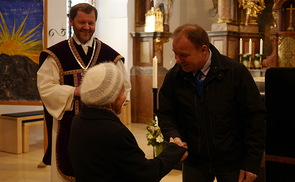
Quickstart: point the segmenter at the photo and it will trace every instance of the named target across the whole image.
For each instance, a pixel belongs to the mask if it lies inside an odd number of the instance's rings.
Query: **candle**
[[[243,42],[241,37],[240,39],[240,47],[239,54],[243,54]]]
[[[249,44],[249,54],[252,54],[252,39],[250,37]]]
[[[157,79],[157,74],[158,60],[156,56],[153,58],[153,80],[152,84],[153,88],[157,88],[157,81],[158,77]]]
[[[263,41],[264,40],[260,39],[260,55],[264,54],[263,53]]]

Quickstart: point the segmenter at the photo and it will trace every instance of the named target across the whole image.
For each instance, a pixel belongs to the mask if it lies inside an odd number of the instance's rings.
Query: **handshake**
[[[170,141],[169,142],[177,144],[177,145],[186,149],[188,149],[187,143],[186,142],[182,142],[182,141],[179,137],[175,137],[175,138],[170,137]],[[186,151],[180,161],[182,161],[186,159],[188,155],[188,152]]]

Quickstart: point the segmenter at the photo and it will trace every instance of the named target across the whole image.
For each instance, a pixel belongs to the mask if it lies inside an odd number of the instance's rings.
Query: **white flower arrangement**
[[[157,117],[154,118],[156,119],[152,119],[152,122],[147,123],[147,128],[148,132],[146,136],[147,136],[147,138],[148,144],[146,145],[157,146],[162,145],[166,143],[162,134],[159,126],[158,125]]]

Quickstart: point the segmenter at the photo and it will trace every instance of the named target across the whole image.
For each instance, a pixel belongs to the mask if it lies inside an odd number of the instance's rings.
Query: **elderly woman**
[[[121,108],[125,101],[123,81],[124,81],[123,75],[111,61],[110,63],[102,63],[91,68],[86,72],[81,88],[81,99],[84,105],[81,112],[74,117],[71,132],[69,147],[69,151],[75,174],[77,181],[89,182],[94,181],[104,181],[153,182],[158,181],[168,173],[179,161],[184,159],[187,155],[185,147],[182,143],[176,144],[172,138],[163,152],[154,159],[146,159],[144,153],[139,147],[132,133],[122,124],[117,116],[121,112]]]

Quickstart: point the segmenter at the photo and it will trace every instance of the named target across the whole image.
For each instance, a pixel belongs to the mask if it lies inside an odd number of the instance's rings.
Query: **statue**
[[[213,6],[210,10],[209,8],[209,14],[212,18],[213,17],[217,14],[218,10],[218,0],[212,0]]]
[[[265,5],[264,0],[238,0],[239,2],[239,7],[243,7],[241,8],[246,9],[246,16],[245,25],[248,25],[249,19],[251,17],[257,18],[261,11],[265,9]]]
[[[169,32],[169,21],[171,13],[173,2],[173,0],[155,0],[153,1],[154,3],[154,7],[155,9],[158,8],[162,11],[163,15],[163,19],[164,29],[165,32]]]
[[[162,32],[164,31],[163,24],[163,15],[162,11],[158,8],[155,9],[153,6],[145,15],[146,19],[145,20],[145,26],[144,28],[145,32]]]

